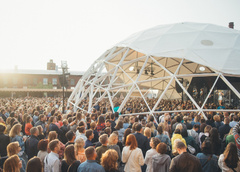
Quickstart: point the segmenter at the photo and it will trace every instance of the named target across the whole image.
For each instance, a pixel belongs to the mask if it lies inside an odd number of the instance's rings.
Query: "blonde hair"
[[[175,129],[175,130],[178,129],[181,131],[183,128],[182,124],[178,124]]]
[[[118,165],[117,161],[118,159],[118,155],[117,151],[113,149],[110,149],[108,150],[104,153],[102,154],[101,163],[101,164],[104,168],[104,169],[109,171],[116,170],[118,169]]]
[[[20,135],[20,133],[22,125],[20,124],[15,124],[11,129],[9,133],[9,136],[13,138],[14,137],[17,135]]]
[[[81,138],[77,138],[79,139],[76,139],[74,146],[76,156],[77,154],[78,156],[78,151],[83,148],[84,148],[84,146],[85,144],[83,139]]]
[[[110,145],[114,145],[114,140],[119,137],[117,136],[119,135],[117,135],[114,133],[113,133],[109,136],[108,141],[109,146]]]
[[[152,137],[151,136],[151,129],[148,127],[147,126],[144,130],[144,136],[146,136],[148,138]]]
[[[48,137],[49,142],[55,139],[57,139],[57,132],[55,131],[50,131]]]
[[[20,171],[19,167],[19,163],[20,159],[19,159],[18,155],[15,155],[11,156],[8,158],[7,159],[4,163],[3,168],[3,172],[18,172]]]
[[[13,155],[18,154],[18,149],[19,145],[18,141],[14,141],[16,142],[12,142],[8,144],[7,149],[7,153],[8,157],[12,156]]]

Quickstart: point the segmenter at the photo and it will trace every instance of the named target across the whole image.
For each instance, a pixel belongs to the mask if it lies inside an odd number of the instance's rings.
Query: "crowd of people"
[[[146,107],[143,101],[137,98],[133,98],[128,101],[120,113],[116,112],[121,102],[115,102],[114,110],[105,102],[94,103],[94,108],[91,113],[87,113],[88,103],[88,98],[79,105],[80,108],[75,113],[71,105],[64,109],[62,114],[61,102],[61,98],[40,98],[27,97],[23,98],[4,98],[0,99],[0,169],[6,172],[39,172],[105,172],[122,172],[120,171],[133,172],[145,171],[149,172],[168,171],[172,172],[229,171],[240,171],[240,125],[239,121],[240,113],[216,112],[210,112],[206,114],[207,120],[200,115],[194,112],[190,112],[155,114],[156,118],[151,115],[129,115],[125,116],[121,114],[138,113],[146,111]],[[159,111],[180,109],[190,109],[195,107],[189,102],[183,102],[180,100],[172,100],[170,101],[162,100],[157,109]],[[156,99],[147,99],[149,106],[153,107],[156,102]],[[207,104],[206,108],[210,109],[215,104]]]

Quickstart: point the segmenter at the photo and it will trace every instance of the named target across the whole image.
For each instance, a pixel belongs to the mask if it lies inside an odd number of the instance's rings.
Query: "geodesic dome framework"
[[[229,76],[238,78],[240,75],[240,32],[235,30],[219,26],[209,24],[191,23],[178,23],[180,24],[165,25],[159,26],[134,34],[107,51],[93,63],[79,81],[71,95],[68,102],[74,105],[75,109],[84,107],[79,107],[82,101],[88,99],[88,106],[87,111],[90,113],[94,106],[103,100],[107,100],[113,110],[115,102],[120,102],[120,106],[118,112],[122,111],[125,105],[131,97],[138,96],[145,108],[143,112],[136,114],[152,114],[170,112],[196,112],[200,114],[209,111],[216,111],[216,109],[206,109],[205,106],[211,96],[217,94],[216,84],[220,81],[226,85],[231,93],[235,95],[239,100],[240,96],[239,92],[227,78]],[[158,111],[160,102],[165,99],[169,100],[176,99],[189,100],[193,103],[193,108],[187,110],[177,109],[173,109],[170,111]],[[198,78],[208,78],[209,82],[206,82],[207,87],[205,95],[200,100],[194,97],[194,88],[190,89],[192,80]],[[155,102],[150,105],[146,96],[148,92],[153,90],[156,94]]]

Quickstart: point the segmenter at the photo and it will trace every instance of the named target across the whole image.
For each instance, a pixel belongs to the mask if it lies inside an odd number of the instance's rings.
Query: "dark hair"
[[[4,125],[0,124],[0,133],[4,133],[4,132],[6,128]]]
[[[187,148],[186,147],[184,143],[180,141],[181,142],[177,142],[176,144],[176,148],[181,149]]]
[[[142,125],[141,124],[137,124],[135,128],[137,132],[138,130],[138,132],[141,131],[142,127]]]
[[[77,127],[77,128],[79,132],[79,133],[83,133],[85,129],[85,127],[83,126],[79,127]]]
[[[151,138],[151,139],[153,143],[153,149],[156,149],[156,146],[161,142],[158,138],[154,137]]]
[[[38,144],[38,150],[45,151],[47,151],[48,141],[47,139],[43,139],[39,141]]]
[[[123,128],[123,121],[119,120],[118,121],[115,127],[116,130],[121,130],[119,129]]]
[[[186,129],[183,128],[181,131],[182,138],[183,137],[188,137],[188,133]]]
[[[89,159],[93,157],[95,150],[95,149],[93,146],[89,146],[89,147],[85,149],[85,154],[87,159]]]
[[[167,147],[166,143],[162,142],[158,144],[156,148],[156,151],[161,154],[165,154],[167,151]]]
[[[54,151],[54,150],[57,145],[58,143],[59,145],[59,140],[57,139],[50,141],[49,146],[50,150],[53,151]]]
[[[182,117],[178,116],[177,115],[176,120],[179,124],[181,122],[181,118]]]
[[[70,165],[76,160],[74,148],[74,145],[69,145],[65,148],[64,153],[64,159],[68,165]]]
[[[26,171],[27,172],[34,172],[32,171],[37,172],[42,172],[43,168],[42,162],[41,161],[39,157],[34,156],[34,157],[29,160],[27,164]]]
[[[212,144],[210,140],[208,139],[204,140],[204,141],[201,146],[201,149],[202,153],[206,154],[204,155],[212,154]]]
[[[73,131],[69,130],[65,135],[68,141],[72,140],[74,136],[75,135]]]
[[[236,168],[238,165],[239,160],[237,152],[238,152],[236,145],[233,143],[229,143],[226,148],[223,154],[224,156],[224,161],[229,168]]]
[[[86,130],[85,135],[88,139],[92,134],[94,132],[90,129],[88,130]]]
[[[158,126],[157,129],[158,133],[161,134],[163,133],[163,129],[162,126]]]
[[[175,129],[174,133],[176,134],[180,134],[180,129]]]
[[[98,120],[97,124],[99,125],[105,122],[103,115],[100,115],[98,118]]]
[[[130,134],[131,134],[131,130],[132,129],[128,128],[124,131],[124,144],[125,146],[127,136]]]

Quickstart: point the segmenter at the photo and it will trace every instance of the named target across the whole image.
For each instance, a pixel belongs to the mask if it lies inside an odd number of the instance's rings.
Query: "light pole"
[[[63,115],[64,113],[64,102],[65,96],[64,87],[66,87],[66,90],[68,85],[67,81],[66,76],[68,76],[71,74],[69,73],[68,72],[68,68],[67,61],[61,61],[62,75],[60,78],[60,82],[62,86],[63,90],[62,89],[63,93],[63,97],[62,110]]]

